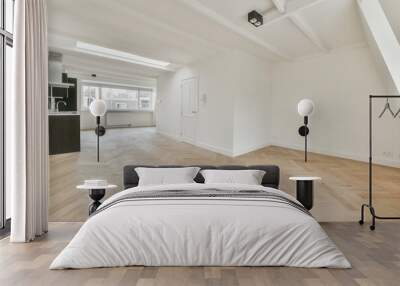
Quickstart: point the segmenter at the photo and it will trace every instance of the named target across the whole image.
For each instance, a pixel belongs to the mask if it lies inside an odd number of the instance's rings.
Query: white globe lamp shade
[[[309,99],[302,99],[298,104],[298,111],[299,115],[303,116],[303,117],[311,115],[314,109],[314,102]]]
[[[91,114],[97,117],[98,116],[104,116],[107,110],[105,101],[103,100],[96,99],[91,103],[89,107]]]

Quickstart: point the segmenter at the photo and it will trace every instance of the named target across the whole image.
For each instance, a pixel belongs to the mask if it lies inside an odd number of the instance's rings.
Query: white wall
[[[199,92],[200,98],[207,98],[206,102],[200,101],[197,121],[196,144],[216,151],[225,154],[231,154],[233,149],[233,117],[234,95],[237,91],[234,87],[235,59],[233,53],[226,53],[182,69],[174,73],[167,73],[158,77],[158,85],[157,89],[159,98],[156,107],[157,128],[158,132],[174,137],[179,138],[181,134],[181,97],[180,88],[182,80],[193,77],[197,77],[199,81]]]
[[[298,135],[297,130],[303,120],[297,113],[297,102],[303,98],[309,98],[314,101],[316,108],[310,119],[310,149],[315,152],[346,157],[364,161],[368,159],[368,94],[380,94],[385,93],[385,87],[377,71],[369,48],[365,47],[351,49],[344,49],[330,54],[291,63],[276,64],[273,69],[272,87],[273,99],[271,103],[273,107],[270,118],[273,125],[273,144],[298,149],[303,149],[304,139]],[[396,164],[400,155],[400,149],[393,142],[400,142],[398,121],[391,118],[377,119],[377,115],[384,106],[384,102],[380,101],[374,103],[374,122],[376,129],[374,135],[376,161],[387,164]],[[393,154],[383,154],[388,152]]]
[[[235,69],[237,78],[235,82],[238,83],[239,91],[236,95],[235,101],[234,118],[234,150],[233,154],[236,156],[242,154],[267,146],[271,140],[271,135],[270,112],[272,111],[271,100],[271,93],[272,89],[271,80],[272,75],[270,64],[247,54],[241,53],[236,53],[237,65]]]
[[[268,144],[268,132],[266,116],[268,107],[268,97],[270,90],[269,72],[267,63],[252,56],[238,51],[231,51],[217,56],[182,69],[174,73],[169,73],[162,75],[158,78],[158,92],[159,100],[156,107],[157,117],[157,130],[162,133],[176,138],[180,138],[181,102],[180,86],[182,80],[196,76],[199,80],[199,93],[200,101],[197,122],[197,128],[196,145],[230,156],[260,148]],[[207,98],[205,102],[201,99]]]
[[[364,161],[368,161],[368,100],[370,94],[385,94],[386,90],[384,82],[378,71],[370,49],[365,45],[335,50],[330,53],[301,60],[274,64],[265,63],[254,57],[240,52],[231,52],[183,69],[175,73],[168,73],[158,78],[158,89],[160,100],[157,106],[157,128],[159,132],[180,139],[180,80],[194,76],[199,78],[200,98],[207,94],[207,103],[200,102],[197,141],[196,145],[228,155],[235,156],[270,145],[274,145],[303,150],[305,139],[297,134],[303,120],[297,113],[297,103],[304,98],[310,98],[315,102],[316,108],[310,119],[309,149],[314,152]],[[374,158],[377,163],[396,166],[400,165],[400,134],[399,121],[387,116],[381,119],[376,118],[384,106],[385,101],[374,101]],[[396,112],[400,107],[400,101],[391,100],[392,107]]]

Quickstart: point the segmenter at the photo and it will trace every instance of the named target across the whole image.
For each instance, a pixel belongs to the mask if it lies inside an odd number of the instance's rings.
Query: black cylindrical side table
[[[93,201],[89,206],[89,215],[90,215],[97,210],[97,209],[101,204],[100,200],[104,197],[106,190],[107,189],[90,189],[89,192],[89,196]]]
[[[101,200],[105,195],[107,189],[112,189],[117,187],[116,185],[112,185],[107,183],[107,181],[101,180],[85,180],[85,184],[77,186],[77,190],[78,189],[89,191],[89,197],[94,201],[88,206],[89,211],[89,215],[90,215],[97,210],[97,209],[101,204]],[[90,181],[96,181],[96,185],[92,183],[91,185]]]
[[[311,210],[313,207],[314,196],[313,191],[313,185],[314,181],[318,180],[322,180],[321,179],[320,177],[290,177],[289,179],[293,181],[296,181],[296,198],[307,210]]]

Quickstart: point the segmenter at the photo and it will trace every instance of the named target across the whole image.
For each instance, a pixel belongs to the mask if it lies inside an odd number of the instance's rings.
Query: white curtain
[[[8,173],[9,186],[11,190],[11,233],[10,242],[27,242],[32,240],[46,232],[48,228],[48,114],[47,106],[48,102],[48,57],[46,0],[15,0],[14,38],[14,49],[13,94],[9,101],[6,120],[7,124],[7,149],[6,165],[9,169]]]

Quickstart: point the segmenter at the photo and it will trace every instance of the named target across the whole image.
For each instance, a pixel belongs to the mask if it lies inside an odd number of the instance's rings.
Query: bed
[[[258,165],[254,166],[198,166],[203,170],[208,169],[231,170],[261,170],[265,171],[260,185],[228,184],[205,184],[203,176],[199,173],[194,179],[195,183],[144,186],[138,186],[139,179],[136,167],[156,167],[131,165],[124,168],[124,184],[125,190],[116,194],[104,201],[97,211],[86,221],[72,240],[50,265],[50,269],[114,267],[139,265],[150,266],[272,266],[350,268],[350,263],[308,211],[291,196],[279,190],[279,168],[275,166]],[[156,166],[163,169],[180,166]]]

